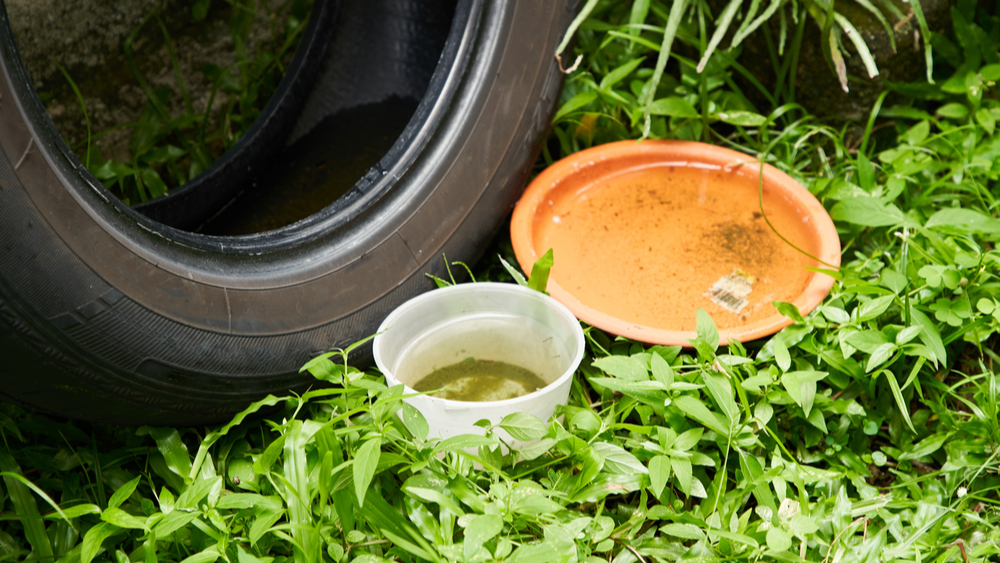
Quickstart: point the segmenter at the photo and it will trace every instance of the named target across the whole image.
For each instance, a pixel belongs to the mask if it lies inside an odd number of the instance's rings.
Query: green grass
[[[213,87],[204,107],[196,107],[190,94],[168,30],[160,16],[161,5],[155,6],[125,40],[122,48],[135,85],[143,91],[147,101],[137,121],[116,127],[131,129],[129,144],[130,161],[121,161],[104,157],[93,140],[114,130],[91,134],[89,120],[83,98],[74,80],[65,69],[60,68],[81,106],[87,123],[87,138],[71,141],[90,172],[127,204],[141,203],[162,195],[186,183],[208,168],[242,138],[275,92],[302,37],[312,4],[312,0],[284,0],[280,2],[261,0],[215,0],[197,0],[191,7],[192,23],[203,20],[210,10],[230,10],[228,25],[236,62],[226,68],[206,63],[200,70]],[[164,41],[174,76],[174,86],[152,86],[140,70],[131,45],[141,36]],[[268,17],[269,37],[254,49],[248,45],[255,22],[263,12]]]
[[[830,295],[817,310],[804,317],[789,304],[775,305],[795,323],[767,340],[718,348],[718,333],[708,315],[699,314],[694,349],[642,345],[587,328],[589,348],[561,417],[547,422],[515,414],[498,425],[517,439],[538,441],[504,455],[497,435],[428,440],[426,423],[377,374],[344,367],[344,352],[313,360],[306,369],[333,386],[298,397],[270,398],[247,410],[283,406],[278,414],[210,429],[119,428],[64,421],[7,405],[0,406],[0,561],[298,561],[684,561],[943,562],[1000,561],[1000,379],[997,374],[1000,315],[1000,223],[997,219],[1000,169],[998,19],[972,3],[959,1],[954,35],[935,38],[937,83],[897,86],[903,97],[889,104],[880,99],[866,124],[822,121],[795,104],[792,91],[772,92],[771,107],[753,107],[739,89],[735,52],[716,51],[701,75],[692,59],[667,68],[655,90],[648,132],[653,137],[711,140],[765,160],[797,178],[830,209],[844,245],[843,262]],[[663,5],[655,4],[640,35],[628,33],[629,10],[600,4],[576,36],[584,61],[570,78],[541,164],[587,146],[644,135],[642,92],[656,76],[654,59],[664,31]],[[694,21],[678,27],[679,40],[700,44],[711,36]],[[510,277],[495,258],[471,271],[479,280]],[[494,247],[513,263],[503,234]]]

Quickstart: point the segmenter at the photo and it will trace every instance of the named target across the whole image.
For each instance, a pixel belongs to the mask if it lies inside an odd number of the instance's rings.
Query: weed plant
[[[272,7],[266,0],[215,0],[215,9],[223,9],[227,5],[231,12],[228,25],[237,62],[224,68],[214,64],[204,64],[200,70],[212,86],[205,108],[196,107],[186,83],[168,30],[160,16],[161,6],[154,8],[124,42],[122,48],[130,71],[147,100],[137,122],[121,126],[132,130],[129,145],[130,161],[118,161],[103,156],[92,140],[109,132],[91,135],[88,117],[88,137],[75,147],[87,169],[127,204],[139,203],[160,196],[192,179],[209,167],[242,138],[276,90],[298,45],[307,22],[313,0],[286,0]],[[176,86],[152,86],[137,66],[132,46],[140,36],[159,33],[165,43]],[[270,37],[255,49],[250,48],[250,36],[256,20],[266,17]],[[192,4],[191,17],[194,22],[205,20],[213,3],[209,0],[198,0]],[[81,94],[69,73],[61,69],[83,109],[86,119],[86,108]],[[172,109],[175,105],[182,108],[179,112]]]
[[[939,40],[937,71],[951,73],[934,84],[898,85],[901,103],[876,103],[866,124],[821,122],[794,103],[792,89],[771,92],[773,107],[753,108],[732,80],[740,65],[718,51],[698,74],[696,62],[678,58],[656,86],[648,136],[708,140],[741,150],[795,176],[828,207],[842,239],[844,256],[829,297],[807,316],[785,302],[774,305],[794,323],[766,341],[722,346],[712,318],[699,311],[693,349],[643,345],[587,328],[589,351],[573,384],[569,404],[549,422],[514,413],[481,435],[428,441],[426,422],[377,374],[346,366],[351,349],[316,358],[303,369],[329,385],[298,396],[264,399],[220,429],[120,428],[66,422],[8,405],[1,407],[0,560],[63,561],[301,562],[482,561],[623,563],[655,561],[980,562],[1000,560],[1000,359],[1000,260],[998,96],[1000,25],[995,14],[966,1],[958,3],[953,36]],[[641,42],[601,3],[576,35],[584,63],[570,78],[545,157],[551,159],[593,144],[644,136],[641,92],[655,80],[649,61],[660,44]],[[504,449],[497,428],[530,445]],[[491,278],[506,269],[495,260],[474,272]],[[245,416],[268,406],[279,413],[250,421]],[[526,282],[544,288],[544,264]],[[657,12],[652,9],[646,34],[657,34]]]

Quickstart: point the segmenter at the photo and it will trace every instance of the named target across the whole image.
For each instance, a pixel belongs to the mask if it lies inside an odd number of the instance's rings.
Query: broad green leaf
[[[66,508],[62,508],[62,514],[56,513],[46,515],[45,518],[52,520],[61,518],[70,519],[70,520],[85,515],[98,515],[102,512],[99,506],[92,504],[81,504]]]
[[[435,453],[455,451],[460,451],[469,449],[499,445],[498,439],[472,434],[464,434],[462,435],[454,436],[441,441],[436,444],[434,448]]]
[[[106,522],[121,528],[136,529],[146,529],[146,518],[140,518],[132,515],[116,507],[109,507],[102,512],[101,519]]]
[[[890,226],[902,224],[904,220],[903,213],[893,204],[885,204],[874,198],[853,198],[840,201],[832,208],[830,214],[833,219],[870,227]]]
[[[937,211],[929,218],[925,226],[929,228],[944,226],[953,228],[965,234],[980,233],[991,234],[1000,233],[1000,220],[969,208],[948,208]]]
[[[196,512],[189,512],[175,511],[159,519],[152,527],[157,538],[166,539],[175,531],[186,526],[200,515]]]
[[[702,375],[708,391],[715,403],[728,420],[729,426],[732,427],[739,418],[739,409],[734,401],[732,385],[727,377],[703,371]]]
[[[645,59],[645,57],[633,59],[621,65],[605,75],[602,79],[598,88],[601,90],[607,90],[611,88],[634,71]]]
[[[158,450],[163,456],[169,469],[186,480],[190,480],[191,460],[190,454],[176,429],[156,427],[141,427],[139,433],[148,433],[156,442]]]
[[[975,121],[980,124],[987,133],[987,134],[992,135],[996,128],[996,119],[988,109],[984,108],[981,108],[975,112]]]
[[[921,334],[922,328],[919,326],[909,326],[900,331],[896,336],[895,341],[896,344],[901,346],[909,342]]]
[[[465,529],[465,536],[463,550],[466,560],[471,560],[473,556],[485,542],[491,539],[500,533],[503,529],[503,521],[501,517],[497,515],[476,515],[471,517]]]
[[[990,64],[979,69],[979,74],[984,80],[991,81],[1000,81],[1000,64]]]
[[[598,96],[597,92],[587,90],[575,95],[561,106],[554,117],[553,122],[557,122],[567,115],[597,100]]]
[[[773,301],[772,304],[778,311],[782,315],[791,319],[798,323],[804,322],[804,319],[798,309],[794,304],[780,301]]]
[[[773,511],[777,509],[775,502],[768,483],[764,478],[764,474],[763,467],[760,460],[755,456],[742,450],[738,450],[740,466],[744,473],[745,477],[749,483],[754,484],[751,490],[759,505],[767,506]],[[813,414],[821,414],[818,409],[813,411]]]
[[[91,563],[99,551],[104,540],[121,531],[118,527],[106,522],[99,522],[88,530],[83,539],[80,554],[80,563]]]
[[[717,118],[726,123],[733,125],[748,127],[758,127],[763,125],[768,121],[765,116],[753,112],[736,110],[734,111],[727,111],[716,113]]]
[[[688,102],[682,98],[678,97],[669,97],[653,101],[649,108],[650,114],[684,118],[695,118],[700,117],[700,113]]]
[[[907,142],[913,145],[919,145],[928,137],[930,130],[930,123],[928,119],[924,119],[909,129],[904,135]]]
[[[729,540],[755,549],[759,546],[758,542],[749,536],[726,530],[713,529],[708,532],[714,534]]]
[[[545,436],[548,432],[545,424],[535,416],[527,413],[516,412],[504,417],[501,421],[498,426],[506,431],[516,440],[525,441],[536,440]]]
[[[860,305],[858,309],[858,320],[864,321],[876,318],[882,315],[893,303],[895,299],[895,295],[886,295],[871,300],[868,302]]]
[[[244,509],[253,508],[275,510],[280,509],[284,506],[279,497],[272,496],[270,497],[257,494],[247,493],[224,494],[214,506],[219,509]]]
[[[773,351],[775,360],[779,367],[783,372],[788,370],[791,365],[791,360],[790,355],[786,346],[780,338],[774,338]]]
[[[844,340],[853,347],[866,353],[871,354],[882,345],[891,343],[889,339],[881,332],[872,330],[864,330],[866,331],[842,332],[842,334],[846,334]]]
[[[392,542],[420,558],[438,563],[443,563],[434,548],[420,533],[411,522],[402,516],[398,510],[379,495],[373,494],[367,499],[364,513],[365,521],[374,528],[379,530]]]
[[[408,480],[407,484],[402,488],[405,492],[425,501],[435,503],[441,507],[448,510],[457,516],[465,513],[451,498],[439,490],[410,485]]]
[[[627,475],[639,473],[648,473],[647,469],[635,456],[624,449],[618,446],[608,442],[596,442],[592,446],[595,451],[605,459],[604,468],[613,473]]]
[[[705,488],[703,483],[697,478],[692,478],[691,485],[690,496],[703,499],[708,497],[708,494]]]
[[[650,363],[651,372],[655,380],[668,387],[674,383],[674,373],[672,368],[668,362],[657,353],[652,353]]]
[[[353,479],[359,506],[364,507],[364,501],[365,495],[374,475],[381,452],[381,447],[382,441],[380,437],[376,437],[368,440],[359,448],[355,456],[353,467]]]
[[[771,419],[773,415],[773,407],[767,401],[761,401],[756,404],[754,408],[754,417],[759,420],[763,424],[767,424]]]
[[[560,560],[558,549],[552,543],[543,541],[544,542],[526,543],[517,548],[506,561],[508,563],[549,563]]]
[[[526,460],[532,460],[549,451],[558,441],[551,438],[544,438],[517,450],[519,455]]]
[[[928,436],[899,456],[900,461],[912,459],[918,459],[930,455],[940,449],[953,435],[951,432],[940,432]]]
[[[687,495],[692,495],[693,478],[692,465],[690,461],[686,459],[671,457],[670,462],[671,467],[678,481],[679,488]]]
[[[176,506],[176,500],[172,492],[164,485],[161,489],[159,496],[159,503],[160,511],[164,514],[170,514]],[[230,470],[233,466],[232,462],[230,464]]]
[[[821,409],[813,409],[807,417],[807,421],[818,429],[824,434],[828,434],[828,429],[825,421],[825,417]]]
[[[781,382],[795,403],[799,405],[803,410],[806,416],[808,417],[814,403],[816,391],[816,382],[825,378],[828,374],[827,372],[815,371],[810,371],[797,371],[785,373],[781,378]]]
[[[726,437],[729,432],[727,427],[700,401],[688,395],[684,395],[673,400],[672,405],[677,407],[688,416],[712,430]]]
[[[704,539],[704,532],[698,527],[692,524],[673,523],[665,525],[660,528],[660,532],[663,534],[684,539],[695,540],[700,540]]]
[[[881,345],[873,351],[866,365],[865,371],[869,373],[882,365],[891,358],[898,348],[896,344],[892,343],[887,343]]]
[[[904,291],[908,283],[907,277],[894,270],[888,269],[884,269],[881,274],[879,282],[881,286],[892,290],[894,294],[899,295]],[[828,317],[831,321],[843,324],[849,322],[849,319],[840,320],[838,321]],[[828,306],[827,309],[833,309]]]
[[[672,449],[679,451],[688,451],[695,447],[702,437],[704,433],[703,428],[692,428],[692,429],[685,431],[676,438],[671,446]]]
[[[274,511],[266,511],[257,516],[250,528],[248,538],[250,541],[251,545],[255,545],[265,533],[267,533],[277,521],[281,519],[285,514],[285,510],[278,510]]]
[[[220,558],[220,553],[218,547],[214,545],[212,545],[197,553],[187,557],[181,560],[180,563],[212,563],[216,561]]]
[[[786,551],[792,546],[792,538],[785,532],[779,528],[771,527],[766,534],[766,539],[768,548],[774,551]]]
[[[164,195],[168,190],[167,186],[155,169],[151,168],[143,168],[141,174],[142,180],[151,194],[149,195],[154,198]]]
[[[762,374],[756,376],[748,377],[741,382],[741,387],[748,390],[758,393],[762,391],[762,387],[769,385],[772,380],[770,376]]]
[[[652,492],[656,498],[660,496],[669,480],[671,473],[671,465],[670,458],[666,456],[660,455],[654,457],[650,460],[648,468]]]
[[[221,489],[222,485],[222,477],[217,477],[210,479],[200,478],[191,483],[187,489],[181,494],[176,503],[176,508],[187,509],[193,509],[197,507],[201,500],[208,496],[213,489]]]
[[[400,418],[406,428],[417,440],[421,441],[426,440],[429,430],[428,424],[422,413],[415,407],[404,401],[401,407]]]
[[[718,348],[719,344],[719,334],[716,325],[707,312],[699,308],[696,315],[696,333],[699,339],[707,344],[714,350]]]
[[[274,559],[270,557],[259,558],[250,553],[241,545],[237,545],[238,554],[237,563],[270,563]]]
[[[663,384],[657,381],[631,381],[613,378],[593,378],[589,380],[593,385],[607,388],[637,399],[647,404],[657,406],[662,405],[665,397]],[[676,382],[674,386],[679,385]]]
[[[543,256],[536,261],[533,266],[528,281],[528,287],[544,294],[546,289],[550,271],[553,265],[553,249],[549,248]]]
[[[593,365],[609,374],[622,379],[632,381],[641,381],[648,380],[649,376],[648,371],[643,362],[636,358],[625,356],[607,356],[594,361]]]
[[[957,103],[948,103],[937,109],[937,115],[950,119],[963,119],[968,116],[968,109],[964,105]]]
[[[135,490],[138,483],[141,477],[137,476],[120,487],[111,497],[108,502],[108,506],[111,508],[118,508],[124,501],[130,497]]]
[[[565,510],[564,506],[546,497],[539,491],[521,495],[511,504],[511,510],[518,513],[531,516],[543,514],[552,514]]]
[[[649,479],[647,473],[627,475],[603,473],[588,486],[577,492],[571,500],[575,502],[594,502],[612,495],[624,495],[649,486]]]
[[[936,325],[922,312],[912,305],[910,307],[910,314],[913,321],[923,329],[920,335],[921,340],[936,357],[936,364],[947,364],[947,353],[942,340],[941,335]]]

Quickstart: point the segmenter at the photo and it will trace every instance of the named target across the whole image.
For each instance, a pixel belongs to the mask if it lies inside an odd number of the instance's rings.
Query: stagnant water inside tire
[[[419,101],[411,98],[391,97],[381,102],[363,105],[332,115],[319,123],[307,134],[290,146],[284,147],[270,170],[251,187],[239,193],[232,202],[197,231],[202,234],[221,236],[247,235],[278,229],[304,219],[328,206],[343,195],[386,154],[403,131],[416,109]]]

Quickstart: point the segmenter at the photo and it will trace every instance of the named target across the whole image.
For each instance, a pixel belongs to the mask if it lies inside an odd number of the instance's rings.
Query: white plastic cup
[[[484,360],[504,361],[533,371],[548,383],[544,388],[513,399],[479,402],[457,401],[422,395],[404,399],[422,413],[429,426],[428,437],[443,439],[462,434],[483,434],[485,430],[473,424],[485,418],[495,425],[504,417],[515,412],[529,413],[545,422],[553,415],[556,405],[566,405],[573,376],[583,357],[585,340],[579,321],[566,307],[543,293],[513,284],[483,282],[456,285],[434,290],[407,301],[388,316],[379,328],[373,343],[374,358],[388,385],[406,384],[406,394],[416,393],[411,386],[435,369],[459,362],[468,357]]]

